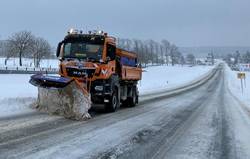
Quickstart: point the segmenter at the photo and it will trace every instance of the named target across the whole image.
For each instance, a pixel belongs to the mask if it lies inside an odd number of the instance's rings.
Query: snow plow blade
[[[50,88],[63,88],[67,86],[67,85],[73,81],[72,79],[63,77],[55,76],[49,76],[41,74],[35,74],[37,75],[32,75],[30,80],[29,82],[33,85],[37,87]]]
[[[88,111],[90,109],[91,105],[90,95],[86,93],[86,92],[78,81],[68,78],[54,76],[36,75],[32,75],[29,83],[38,87],[38,98],[35,106],[39,111],[49,113],[47,114],[64,116],[66,118],[76,120],[84,120],[90,118]]]

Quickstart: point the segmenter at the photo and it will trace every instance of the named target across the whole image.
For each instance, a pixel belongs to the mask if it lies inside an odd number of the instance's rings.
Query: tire
[[[105,108],[107,112],[115,112],[119,106],[119,102],[117,89],[116,88],[113,92],[112,96],[110,98],[110,102],[105,105]]]
[[[135,91],[137,91],[136,87],[133,88],[132,97],[128,97],[127,102],[126,102],[129,107],[133,107],[136,106],[137,102],[138,104],[138,99],[137,92]]]

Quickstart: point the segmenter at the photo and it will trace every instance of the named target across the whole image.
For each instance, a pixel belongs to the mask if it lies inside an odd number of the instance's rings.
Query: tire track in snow
[[[220,77],[217,75],[214,80],[216,81],[212,83],[207,87],[207,92],[200,98],[189,105],[186,105],[185,109],[180,110],[176,112],[171,121],[167,121],[163,120],[161,125],[154,125],[161,128],[157,130],[147,129],[137,132],[131,139],[128,143],[124,143],[121,147],[115,148],[110,151],[100,153],[98,156],[94,156],[93,158],[99,158],[103,159],[108,158],[161,158],[165,156],[161,156],[163,152],[169,151],[172,147],[183,134],[185,131],[199,115],[204,109],[204,104],[208,103],[214,91],[218,85],[217,80]]]
[[[48,116],[47,114],[41,113],[30,113],[26,115],[26,114],[18,116],[17,116],[13,119],[6,122],[11,122],[16,124],[17,125],[12,125],[10,131],[5,131],[5,133],[0,134],[2,136],[0,139],[0,143],[2,143],[7,142],[12,140],[16,140],[20,141],[23,138],[31,137],[34,135],[32,134],[40,133],[52,130],[52,132],[63,131],[66,129],[74,129],[80,125],[82,124],[80,123],[72,123],[70,122],[66,119],[61,119],[61,117],[55,116]],[[137,110],[136,112],[135,109],[141,109],[140,111],[142,114],[145,110],[142,109],[142,107],[149,106],[149,101],[148,104],[142,105],[144,104],[140,104],[135,108],[130,108],[127,113],[128,118],[140,114]],[[105,113],[104,115],[102,111],[98,113],[94,112],[92,114],[94,118],[101,115],[108,119],[108,118],[113,115],[111,114],[106,115]],[[151,101],[152,103],[156,101],[163,100],[164,100],[164,96],[159,99],[152,99]],[[118,114],[116,115],[123,114],[124,109],[123,109],[115,113]],[[45,119],[41,120],[40,121],[39,117],[44,117]],[[156,108],[154,107],[150,107],[152,108],[146,108],[152,110]],[[175,97],[169,96],[166,97],[170,99]],[[126,119],[127,118],[122,118],[118,120],[117,121]],[[56,127],[57,128],[53,131],[54,127]],[[46,117],[48,118],[47,121],[46,121]],[[23,124],[18,124],[21,122]],[[52,119],[55,118],[54,120]]]
[[[157,111],[157,109],[161,110],[163,106],[171,105],[175,102],[177,97],[173,97],[166,100],[167,99],[162,100],[162,101],[158,100],[159,103],[163,102],[164,104],[157,105],[157,101],[152,107],[152,103],[144,104],[134,108],[127,109],[123,109],[113,114],[106,114],[98,116],[88,121],[74,123],[67,126],[63,126],[60,128],[50,129],[46,131],[29,136],[26,138],[17,139],[16,141],[7,142],[0,147],[0,153],[7,156],[10,154],[18,154],[24,156],[29,154],[35,151],[40,151],[49,147],[52,147],[56,145],[62,144],[68,140],[72,140],[77,137],[95,130],[100,129],[107,126],[124,120],[129,119],[135,116],[139,116],[141,114],[152,113],[149,111]],[[192,91],[179,96],[178,98],[190,99],[193,95]],[[8,147],[8,151],[1,151],[1,147]],[[34,149],[30,149],[30,145],[36,145]]]
[[[13,138],[9,141],[5,140],[6,142],[2,145],[0,147],[0,154],[7,156],[11,154],[19,155],[25,157],[25,156],[35,152],[44,150],[57,145],[62,144],[67,141],[76,139],[80,136],[82,136],[86,133],[90,133],[96,131],[94,130],[102,129],[109,125],[112,125],[121,121],[129,119],[135,116],[139,116],[141,115],[146,116],[151,113],[159,111],[163,106],[170,105],[177,99],[182,97],[185,98],[189,98],[193,96],[192,91],[196,90],[192,90],[181,95],[174,97],[166,99],[162,98],[147,104],[141,105],[137,107],[129,109],[123,109],[113,114],[98,114],[92,119],[88,121],[80,122],[75,122],[71,124],[64,124],[64,121],[58,128],[51,128],[49,125],[53,124],[49,122],[45,124],[41,124],[40,127],[32,127],[28,128],[32,131],[35,131],[33,129],[43,130],[41,131],[36,131],[35,134],[31,133],[24,136],[20,135],[20,136],[16,135],[17,138]],[[152,106],[153,102],[157,103],[158,101],[165,104],[160,104]],[[34,146],[34,148],[32,149],[29,148]],[[4,150],[1,148],[5,148]]]

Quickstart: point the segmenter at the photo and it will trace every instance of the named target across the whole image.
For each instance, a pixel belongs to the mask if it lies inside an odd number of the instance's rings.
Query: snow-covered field
[[[29,112],[34,110],[30,109],[29,105],[33,102],[37,95],[37,89],[30,84],[29,83],[29,79],[30,75],[16,74],[0,74],[0,87],[1,91],[0,96],[0,116],[7,116],[12,114],[16,114],[24,112]]]
[[[232,71],[227,65],[226,70],[226,74],[229,90],[230,88],[231,93],[247,106],[250,110],[250,72],[245,72],[246,76],[245,82],[243,79],[243,91],[242,93],[241,83],[240,79],[237,78],[237,73],[240,73],[236,71]]]
[[[0,100],[2,100],[8,98],[15,98],[32,97],[36,97],[37,91],[37,89],[29,83],[29,79],[31,75],[15,74],[0,74],[0,83],[1,93]]]
[[[144,71],[143,74],[142,80],[139,84],[139,88],[140,94],[145,94],[159,91],[167,89],[171,89],[178,86],[188,83],[200,77],[208,72],[214,67],[212,66],[196,66],[192,67],[188,66],[155,66],[153,67],[149,67],[145,69],[145,73]]]
[[[173,88],[177,86],[185,84],[190,82],[200,77],[210,71],[214,67],[210,66],[197,66],[193,67],[185,66],[154,66],[145,69],[142,80],[139,84],[139,88],[140,94],[145,94]],[[0,74],[0,87],[1,91],[0,96],[0,116],[7,116],[13,114],[17,114],[25,112],[34,111],[28,107],[34,101],[37,96],[37,88],[28,83],[30,75],[4,74]]]

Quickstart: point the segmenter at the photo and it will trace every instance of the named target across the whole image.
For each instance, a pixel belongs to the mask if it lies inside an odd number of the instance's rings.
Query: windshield
[[[80,43],[65,43],[64,46],[64,58],[70,58],[85,59],[95,61],[99,61],[102,57],[103,46],[98,44],[94,44]]]

